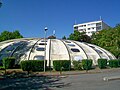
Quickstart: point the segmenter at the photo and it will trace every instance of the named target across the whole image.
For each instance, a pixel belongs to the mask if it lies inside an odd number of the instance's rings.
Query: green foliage
[[[63,36],[62,39],[65,40],[67,39],[66,36]]]
[[[79,61],[75,61],[75,60],[71,63],[73,63],[74,69],[75,70],[82,70],[82,63]]]
[[[97,45],[111,52],[112,53],[118,58],[120,57],[120,25],[117,25],[116,27],[108,29],[109,30],[102,30],[97,33],[92,35],[92,42],[91,40],[92,43]]]
[[[120,60],[118,58],[118,65],[120,68]]]
[[[23,71],[29,71],[27,72],[32,71],[43,71],[44,69],[44,60],[28,60],[24,61],[21,61],[20,65]]]
[[[74,33],[71,33],[68,38],[70,40],[80,41],[85,42],[91,42],[91,38],[84,33],[86,32],[80,32],[76,30],[74,30]]]
[[[17,31],[11,32],[7,31],[3,31],[0,35],[0,41],[3,41],[11,39],[23,38],[23,36],[18,32],[20,31],[15,30]]]
[[[13,68],[15,64],[15,58],[13,57],[7,57],[3,58],[3,62],[2,60],[3,66],[6,70],[7,69]]]
[[[117,60],[109,60],[109,65],[111,68],[115,68],[119,67],[119,61]]]
[[[70,64],[71,64],[70,60],[54,60],[53,62],[53,66],[56,71],[60,71],[61,69],[66,71],[70,69]]]
[[[82,65],[84,70],[90,70],[92,67],[92,60],[90,59],[86,59],[82,60]]]
[[[107,64],[107,59],[98,59],[98,65],[100,69],[106,68]]]
[[[31,64],[31,62],[26,60],[27,61],[21,61],[20,65],[22,70],[24,71],[28,71],[28,72],[32,69]]]

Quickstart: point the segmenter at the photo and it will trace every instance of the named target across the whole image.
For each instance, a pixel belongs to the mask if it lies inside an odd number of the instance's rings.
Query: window
[[[75,48],[70,49],[74,52],[80,52],[80,50]]]
[[[90,46],[92,48],[96,48],[94,46]]]
[[[44,60],[44,56],[39,55],[35,55],[37,56],[34,56],[34,60]]]
[[[79,29],[78,28],[78,26],[74,27],[75,30]]]
[[[87,29],[90,30],[90,28]]]
[[[73,47],[76,45],[72,44],[66,44]]]
[[[101,54],[103,53],[101,51],[96,49],[96,53],[97,52]]]
[[[40,51],[45,51],[45,48],[38,48],[35,50]]]
[[[64,41],[67,43],[72,43],[69,41]]]
[[[81,27],[83,27],[83,25],[78,26]]]
[[[44,40],[40,42],[47,42],[47,39],[46,41]]]
[[[47,43],[39,43],[39,45],[47,45]]]
[[[95,29],[100,30],[101,30],[101,26],[100,26]]]
[[[101,25],[101,23],[96,23],[97,26]]]

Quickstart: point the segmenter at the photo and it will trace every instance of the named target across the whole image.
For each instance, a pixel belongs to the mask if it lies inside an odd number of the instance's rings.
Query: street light
[[[46,65],[46,35],[48,28],[46,26],[44,30],[45,30],[45,32],[44,41],[45,45],[44,58],[44,71],[45,73]]]

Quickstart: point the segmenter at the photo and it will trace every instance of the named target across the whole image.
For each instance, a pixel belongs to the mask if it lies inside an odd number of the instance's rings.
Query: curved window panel
[[[47,45],[47,43],[39,43],[39,45]]]
[[[64,41],[67,43],[72,43],[69,41]]]
[[[90,46],[92,48],[96,48],[94,46]]]
[[[47,39],[46,41],[44,40],[40,41],[43,42],[47,42]]]
[[[38,48],[35,50],[40,51],[45,51],[45,48]]]
[[[44,56],[36,55],[35,57],[34,55],[34,60],[44,60]]]
[[[72,44],[66,44],[73,47],[76,45]]]
[[[95,49],[95,51],[101,54],[103,53],[99,50]]]
[[[74,52],[80,52],[80,50],[75,48],[70,49]]]

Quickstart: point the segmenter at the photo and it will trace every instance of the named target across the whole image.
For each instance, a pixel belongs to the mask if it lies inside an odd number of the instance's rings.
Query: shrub
[[[36,60],[35,60],[31,61],[32,72],[33,71],[43,71],[44,69],[44,60],[38,60],[40,61]],[[45,64],[45,66],[46,66],[46,65]]]
[[[98,59],[98,65],[100,69],[106,68],[107,64],[107,59]]]
[[[118,58],[118,67],[120,67],[120,60]]]
[[[24,61],[21,61],[20,65],[23,71],[29,71],[27,72],[32,71],[43,71],[44,69],[44,60],[28,60]],[[45,66],[46,66],[46,65],[45,64]]]
[[[75,60],[71,63],[73,63],[74,69],[75,70],[82,70],[82,63],[79,61],[75,61]]]
[[[10,69],[14,67],[15,63],[15,58],[13,57],[5,57],[4,59],[3,57],[2,63],[4,68],[6,69]]]
[[[112,68],[117,68],[119,65],[119,61],[117,60],[109,60],[109,66]]]
[[[92,67],[92,60],[90,59],[86,59],[82,60],[82,66],[84,70],[90,70]]]
[[[66,71],[70,69],[71,62],[69,61],[71,60],[54,60],[53,62],[53,66],[56,71],[60,71],[62,67],[62,70],[65,70]]]
[[[31,66],[31,62],[27,60],[25,61],[21,61],[20,65],[22,70],[24,71],[28,71],[28,74],[29,72],[32,68]]]

